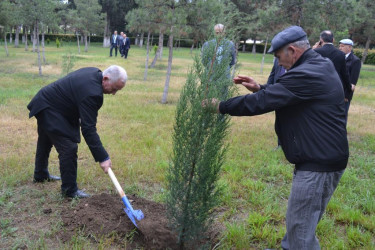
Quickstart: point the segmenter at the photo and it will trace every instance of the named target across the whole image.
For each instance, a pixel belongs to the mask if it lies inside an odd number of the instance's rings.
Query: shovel
[[[138,227],[135,220],[141,221],[144,217],[144,215],[142,211],[140,210],[133,210],[133,209],[123,190],[120,185],[111,168],[109,168],[108,171],[108,175],[109,175],[119,194],[125,206],[124,210],[129,218],[136,227],[138,228]]]

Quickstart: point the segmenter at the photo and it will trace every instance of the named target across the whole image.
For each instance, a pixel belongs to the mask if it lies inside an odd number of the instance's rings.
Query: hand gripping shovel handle
[[[143,219],[144,217],[144,215],[142,211],[140,210],[133,210],[133,209],[123,190],[113,172],[111,168],[109,168],[108,171],[108,175],[109,175],[119,194],[125,206],[124,210],[130,219],[137,228],[137,226],[135,220],[136,218],[138,221]]]

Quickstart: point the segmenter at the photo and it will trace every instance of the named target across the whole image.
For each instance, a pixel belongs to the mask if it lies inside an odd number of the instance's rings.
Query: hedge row
[[[45,34],[46,43],[50,42],[54,44],[57,38],[61,42],[76,42],[76,36],[72,34]],[[174,45],[176,46],[191,48],[193,41],[192,39],[179,39],[181,40],[174,39]],[[365,64],[375,65],[375,52],[370,51],[366,58]],[[91,36],[90,41],[92,42],[103,43],[103,36]],[[256,44],[256,53],[263,53],[265,44]],[[354,50],[354,54],[361,59],[362,59],[363,50]],[[245,51],[250,52],[252,51],[253,44],[246,44]],[[152,43],[152,45],[158,45],[158,36],[154,36]],[[166,46],[168,42],[168,36],[164,36],[164,46]],[[130,37],[131,44],[135,44],[135,37]],[[243,51],[243,44],[240,44],[239,51]],[[144,37],[144,44],[146,44],[147,37]],[[267,50],[272,46],[268,43],[267,46]],[[199,42],[198,46],[200,47],[203,45]],[[10,35],[8,32],[7,39],[9,39]],[[14,40],[15,35],[14,32],[12,35]],[[20,34],[20,40],[22,35]],[[30,35],[28,37],[30,40]]]
[[[264,48],[265,44],[261,43],[263,44],[256,44],[256,53],[262,53],[263,55],[264,51]],[[248,42],[245,46],[245,51],[248,52],[252,52],[253,46],[253,44],[248,44]],[[243,51],[243,47],[244,45],[242,42],[239,47],[239,51],[241,52]],[[269,43],[267,43],[267,51],[270,48],[271,44]]]
[[[48,40],[52,42],[52,41],[56,41],[56,39],[59,39],[59,41],[69,42],[76,42],[76,35],[70,34],[45,34],[45,38],[46,42]],[[101,36],[91,36],[90,41],[93,42],[103,42],[103,37]],[[9,40],[10,34],[9,32],[7,35],[7,39]],[[12,34],[13,39],[15,39],[15,33]],[[21,39],[21,38],[23,34],[20,34],[20,41]],[[30,33],[28,36],[29,40],[30,38]],[[40,38],[41,40],[41,36],[40,34]]]
[[[365,64],[375,65],[375,52],[368,52],[368,54],[364,63]],[[363,50],[354,50],[354,54],[359,58],[362,60],[363,52]]]

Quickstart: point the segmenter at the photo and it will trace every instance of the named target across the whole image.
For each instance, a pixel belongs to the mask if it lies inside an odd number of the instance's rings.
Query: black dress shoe
[[[65,196],[72,198],[89,198],[91,195],[88,194],[83,191],[78,189],[77,191],[71,194]]]
[[[47,178],[40,179],[34,178],[33,182],[35,183],[39,183],[47,181],[49,182],[52,181],[57,181],[62,179],[58,176],[49,175]]]

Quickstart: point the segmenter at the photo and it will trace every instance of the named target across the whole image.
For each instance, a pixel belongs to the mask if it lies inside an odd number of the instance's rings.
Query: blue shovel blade
[[[133,210],[133,209],[129,201],[125,195],[123,198],[122,196],[122,200],[125,205],[124,211],[125,211],[129,218],[136,227],[138,227],[135,220],[136,218],[139,221],[143,219],[144,217],[144,215],[142,211],[140,210]]]
[[[138,228],[137,224],[136,223],[135,219],[132,212],[127,208],[124,208],[124,210],[129,218],[136,227]]]

